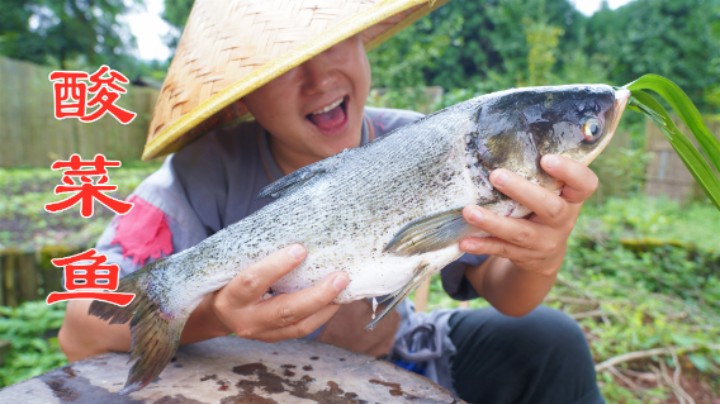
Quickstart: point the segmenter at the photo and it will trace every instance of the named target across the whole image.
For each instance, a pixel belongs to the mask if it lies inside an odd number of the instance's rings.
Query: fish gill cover
[[[628,108],[645,114],[657,125],[705,193],[720,211],[720,142],[708,129],[704,123],[698,109],[682,89],[669,79],[655,74],[648,74],[622,87],[631,91],[631,98],[628,104]],[[679,130],[663,106],[649,92],[654,92],[666,101],[683,122],[689,129],[699,144],[700,152],[694,145],[690,137]]]

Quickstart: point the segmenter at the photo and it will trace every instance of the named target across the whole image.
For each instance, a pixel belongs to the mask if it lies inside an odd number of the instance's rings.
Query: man
[[[185,344],[234,333],[241,337],[271,342],[306,336],[360,353],[390,357],[412,364],[469,402],[602,402],[595,381],[594,367],[584,337],[575,323],[556,311],[537,308],[552,286],[565,254],[567,240],[583,202],[593,193],[598,180],[588,167],[556,156],[544,156],[541,166],[564,185],[561,195],[555,195],[507,171],[498,169],[490,176],[494,187],[534,211],[529,219],[502,218],[478,206],[468,206],[462,211],[468,223],[493,235],[488,238],[467,238],[459,246],[468,254],[442,271],[443,285],[452,296],[464,299],[483,296],[495,309],[414,313],[408,301],[370,333],[363,330],[372,310],[366,300],[340,306],[331,303],[350,281],[342,271],[303,291],[261,299],[274,282],[301,264],[307,252],[301,245],[289,246],[246,268],[227,285],[205,297],[187,321],[180,343]],[[271,202],[255,198],[265,185],[304,166],[369,141],[418,118],[419,114],[406,111],[372,109],[364,107],[372,76],[365,51],[367,33],[375,27],[361,29],[302,61],[233,100],[231,107],[251,113],[256,121],[214,130],[174,154],[134,192],[135,209],[128,215],[116,218],[98,243],[97,249],[122,266],[123,274],[133,272],[160,252],[176,252],[189,247]],[[59,336],[62,348],[71,361],[108,351],[129,351],[131,334],[127,324],[111,325],[86,313],[90,302],[76,300],[68,304],[66,319]],[[209,11],[198,1],[182,38],[193,34],[193,17]],[[184,54],[182,41],[172,65]],[[262,9],[260,2],[240,1],[241,5],[250,4]],[[165,86],[173,80],[171,67]]]

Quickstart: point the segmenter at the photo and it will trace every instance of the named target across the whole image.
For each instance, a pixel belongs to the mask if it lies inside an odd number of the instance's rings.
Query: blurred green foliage
[[[650,71],[665,76],[678,83],[704,111],[719,111],[718,94],[720,71],[720,0],[635,0],[615,10],[606,7],[589,17],[579,13],[569,2],[536,0],[491,0],[480,2],[451,1],[436,11],[400,33],[370,54],[375,87],[402,89],[411,86],[440,86],[450,93],[460,91],[465,97],[516,86],[554,84],[578,82],[603,82],[615,85],[623,85]]]
[[[717,231],[720,226],[720,216],[715,208],[705,203],[688,204],[682,208],[676,201],[639,197],[635,198],[610,199],[600,207],[587,207],[575,230],[575,236],[570,245],[569,270],[587,280],[611,278],[625,285],[631,285],[634,292],[654,293],[670,296],[689,305],[703,306],[716,313],[720,313],[720,236]]]
[[[677,348],[679,358],[676,364],[670,355],[657,355],[619,365],[619,369],[638,372],[653,372],[655,368],[682,366],[685,372],[694,371],[704,376],[712,391],[720,391],[720,273],[720,216],[715,208],[707,203],[684,204],[656,198],[636,197],[619,199],[613,198],[598,206],[586,206],[571,239],[561,278],[549,301],[568,312],[599,311],[603,315],[579,320],[588,335],[597,363],[630,352],[662,348]],[[670,386],[644,390],[630,389],[620,384],[609,371],[599,374],[606,400],[610,402],[649,402],[658,394],[667,400],[674,396]],[[596,302],[594,307],[567,305],[567,298],[572,296]]]
[[[46,245],[57,245],[83,247],[92,245],[102,232],[113,216],[112,212],[97,203],[92,219],[86,219],[79,215],[79,205],[60,215],[48,213],[44,209],[45,204],[63,199],[52,192],[56,186],[61,184],[62,173],[48,168],[18,168],[8,169],[0,168],[0,189],[7,195],[0,199],[0,249],[7,247],[35,250]],[[146,177],[159,167],[160,162],[148,162],[128,161],[120,168],[108,171],[111,184],[118,186],[117,192],[107,194],[115,198],[125,199],[140,183]]]
[[[0,0],[0,7],[3,11],[0,15],[0,53],[9,57],[57,67],[63,69],[73,69],[79,66],[96,66],[104,63],[121,68],[127,67],[129,62],[127,54],[130,47],[135,45],[134,39],[126,26],[119,24],[118,17],[127,10],[129,3],[122,0],[99,0],[90,2],[77,0],[52,1],[48,0]]]
[[[720,235],[720,216],[715,208],[707,203],[680,204],[673,201],[638,196],[633,198],[611,199],[602,204],[585,206],[570,241],[568,252],[557,283],[545,303],[577,317],[588,338],[595,361],[599,363],[626,353],[663,348],[677,348],[680,363],[685,373],[694,372],[715,392],[720,391]],[[597,375],[606,401],[628,403],[665,402],[675,397],[670,386],[644,384],[643,388],[631,388],[619,382],[615,375],[606,370]],[[617,365],[621,371],[652,374],[654,368],[675,367],[671,355],[655,355]],[[437,275],[430,286],[429,309],[459,307],[459,302],[454,301],[443,292]],[[469,302],[469,307],[486,307],[487,303],[482,298]]]
[[[136,58],[132,52],[137,46],[136,40],[124,18],[126,13],[144,5],[144,0],[96,0],[92,1],[72,0],[0,0],[0,49],[0,54],[15,59],[28,61],[63,70],[74,70],[93,71],[104,63],[121,72],[131,80],[141,76],[155,80],[162,80],[167,65],[166,61],[143,61]]]
[[[59,348],[57,337],[57,332],[64,319],[65,303],[57,304],[49,306],[43,301],[25,303],[15,308],[0,306],[0,347],[2,351],[0,369],[0,388],[41,374],[51,369],[65,364],[67,360]]]
[[[475,95],[516,86],[585,82],[604,82],[616,85],[623,85],[646,73],[660,74],[678,83],[704,111],[719,112],[720,101],[720,0],[634,0],[622,7],[611,11],[605,2],[599,11],[588,17],[579,12],[569,1],[514,0],[461,1],[453,0],[396,35],[370,54],[375,87],[395,90],[439,85],[448,93],[459,92]],[[92,2],[76,0],[51,1],[47,0],[0,0],[0,53],[14,58],[66,68],[95,67],[101,63],[107,63],[130,77],[141,75],[159,82],[163,77],[168,61],[147,62],[134,59],[129,52],[136,42],[119,17],[144,1],[103,0]],[[174,50],[192,5],[192,0],[166,1],[162,17],[176,30],[165,36],[166,43]]]

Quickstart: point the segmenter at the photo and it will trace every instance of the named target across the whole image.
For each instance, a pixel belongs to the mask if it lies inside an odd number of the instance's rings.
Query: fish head
[[[578,161],[588,165],[602,152],[612,139],[630,95],[629,91],[625,89],[616,90],[611,87],[603,85],[591,86],[561,86],[545,93],[537,102],[542,102],[542,106],[528,105],[523,112],[523,117],[536,142],[539,156],[547,154],[558,154]]]
[[[534,87],[509,90],[494,94],[493,98],[477,102],[474,110],[476,126],[472,136],[466,139],[466,151],[470,156],[469,161],[482,166],[480,171],[486,172],[502,167],[517,173],[532,181],[543,184],[555,182],[540,167],[540,158],[547,154],[558,154],[581,162],[587,165],[597,157],[611,140],[630,95],[629,90],[617,89],[604,85],[566,85],[564,86]]]

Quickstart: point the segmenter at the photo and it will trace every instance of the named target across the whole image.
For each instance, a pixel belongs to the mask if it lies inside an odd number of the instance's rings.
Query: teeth
[[[334,102],[327,106],[317,111],[311,113],[312,115],[316,115],[320,114],[325,113],[335,108],[340,105],[343,101],[345,97],[343,97]]]

